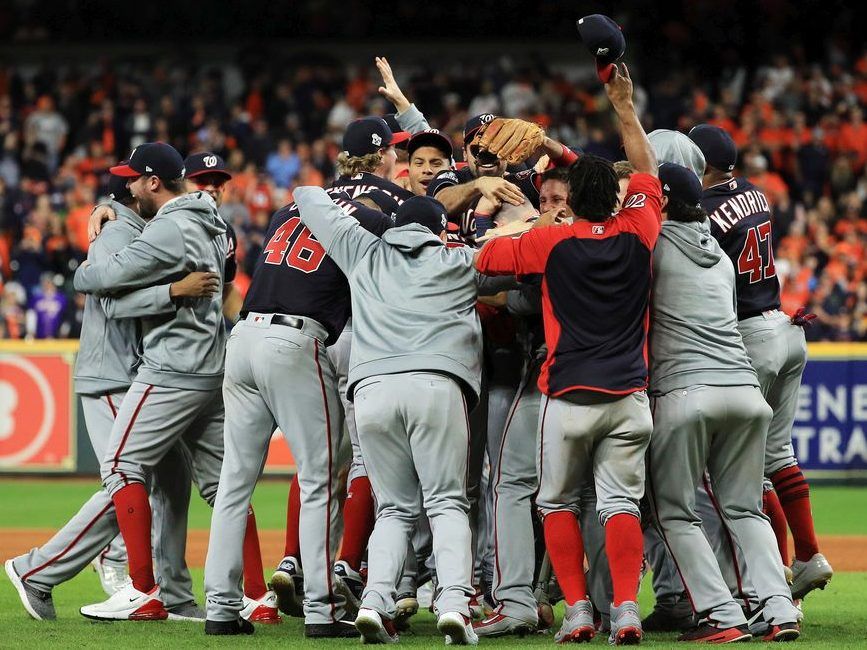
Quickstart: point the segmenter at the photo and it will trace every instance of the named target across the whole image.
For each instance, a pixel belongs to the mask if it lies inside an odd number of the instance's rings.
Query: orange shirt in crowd
[[[88,231],[88,222],[92,209],[90,206],[81,206],[70,211],[67,217],[66,222],[67,230],[71,245],[81,252],[86,253],[89,246]]]

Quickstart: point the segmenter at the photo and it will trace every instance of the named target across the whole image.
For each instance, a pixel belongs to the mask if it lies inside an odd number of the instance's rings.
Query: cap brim
[[[142,175],[141,173],[135,170],[128,165],[117,165],[119,166],[114,166],[109,169],[110,174],[117,176],[126,177],[130,178],[137,177]]]
[[[225,170],[219,170],[203,169],[193,173],[189,173],[185,174],[185,178],[190,179],[195,178],[202,175],[209,174],[213,174],[220,175],[224,177],[228,180],[232,178],[232,174]]]
[[[425,146],[431,146],[447,154],[450,158],[454,156],[454,150],[450,141],[444,136],[440,134],[426,132],[422,132],[413,137],[410,141],[407,146],[408,151],[413,152],[418,149]]]
[[[393,132],[391,140],[389,144],[393,146],[403,143],[409,140],[412,136],[409,132],[403,131],[399,131],[397,132]]]

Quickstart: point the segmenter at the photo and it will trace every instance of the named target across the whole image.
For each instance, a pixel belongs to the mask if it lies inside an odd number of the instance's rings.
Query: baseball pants
[[[738,327],[751,363],[757,374],[762,393],[773,413],[768,429],[765,458],[764,476],[770,477],[780,470],[798,464],[793,449],[791,436],[797,405],[798,394],[807,357],[805,336],[802,328],[791,323],[789,316],[777,309],[739,322]]]
[[[242,607],[242,549],[249,506],[255,485],[262,472],[275,420],[287,441],[296,463],[301,494],[300,529],[301,561],[304,567],[305,623],[314,624],[330,623],[344,617],[344,599],[332,590],[332,559],[331,521],[336,515],[338,501],[336,497],[337,467],[334,459],[341,432],[340,408],[334,371],[327,359],[325,345],[326,331],[318,322],[304,317],[301,329],[272,323],[273,314],[251,314],[234,328],[228,342],[223,393],[226,407],[224,459],[213,513],[205,575],[208,620],[235,621]]]
[[[370,377],[359,382],[355,389],[356,422],[362,451],[377,504],[377,520],[369,543],[367,584],[362,599],[363,605],[390,619],[395,615],[395,589],[404,567],[409,539],[421,511],[418,495],[420,486],[433,537],[433,548],[439,592],[434,603],[439,613],[458,612],[469,617],[469,599],[473,595],[472,578],[473,569],[472,538],[468,516],[469,506],[466,494],[470,433],[465,399],[458,384],[446,375],[427,372],[408,372]]]
[[[112,499],[104,489],[99,489],[47,543],[14,560],[15,571],[29,583],[42,590],[50,592],[52,588],[74,577],[102,552],[112,561],[126,564],[126,554],[119,531]],[[187,510],[190,490],[189,468],[183,463],[184,457],[180,447],[175,447],[166,455],[164,472],[162,462],[151,482],[153,486],[151,502],[154,513],[153,545],[158,583],[162,585],[174,581],[163,594],[163,602],[168,608],[194,600],[191,580],[185,565],[186,513],[182,523],[172,518],[172,513]],[[115,416],[125,400],[126,390],[99,395],[81,395],[82,411],[95,454],[100,459],[104,458]]]
[[[639,501],[644,493],[645,468],[644,456],[653,426],[646,392],[639,391],[620,397],[586,392],[566,398],[543,397],[538,446],[538,465],[539,487],[536,504],[543,516],[555,511],[569,510],[579,516],[582,490],[587,481],[593,480],[597,499],[596,511],[603,527],[611,515],[629,513],[640,519]]]
[[[327,355],[336,373],[337,387],[344,414],[343,421],[351,443],[352,457],[347,483],[351,483],[355,478],[367,475],[358,440],[357,428],[355,423],[354,406],[347,396],[347,387],[352,335],[351,318],[335,342],[327,348]]]
[[[725,522],[745,556],[760,601],[764,606],[764,619],[772,624],[796,621],[796,615],[770,523],[761,512],[763,451],[765,446],[765,433],[772,414],[757,388],[749,386],[720,387],[695,386],[673,391],[654,399],[654,429],[648,456],[648,494],[657,523],[681,575],[694,610],[701,617],[708,616],[721,627],[745,625],[746,619],[722,576],[716,557],[701,529],[701,521],[695,510],[696,486],[707,468]]]

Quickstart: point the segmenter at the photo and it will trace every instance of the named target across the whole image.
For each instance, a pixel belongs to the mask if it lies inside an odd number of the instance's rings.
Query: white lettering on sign
[[[823,427],[819,433],[819,462],[826,463],[838,463],[842,462],[842,455],[840,451],[841,437],[839,430],[832,427]]]
[[[852,419],[855,421],[867,421],[867,385],[855,385],[852,389],[852,405],[851,409],[852,413]]]
[[[810,385],[801,385],[798,394],[798,405],[795,416],[796,421],[811,421],[812,389]]]
[[[845,422],[847,419],[846,396],[846,386],[840,385],[836,386],[833,393],[824,385],[820,384],[817,388],[816,411],[816,417],[818,421],[823,422],[829,419],[829,414],[833,415],[838,422]]]
[[[847,448],[844,454],[844,462],[848,463],[852,461],[857,457],[863,461],[867,461],[867,439],[861,427],[854,427],[851,434]]]

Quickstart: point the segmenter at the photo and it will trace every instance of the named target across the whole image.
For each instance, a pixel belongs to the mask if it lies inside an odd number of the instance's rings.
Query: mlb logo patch
[[[605,230],[605,229],[604,225],[593,225],[591,229],[592,234],[596,235],[600,235],[604,234]]]

